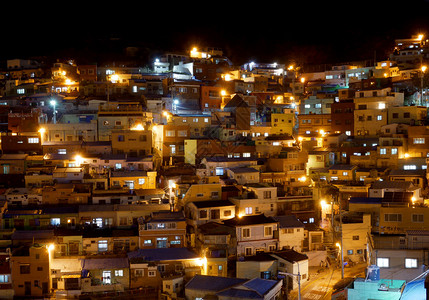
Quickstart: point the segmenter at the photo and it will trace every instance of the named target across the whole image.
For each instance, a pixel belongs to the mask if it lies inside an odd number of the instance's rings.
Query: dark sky
[[[180,2],[171,5],[166,2],[127,1],[123,3],[115,2],[88,10],[89,3],[70,2],[70,7],[49,6],[43,7],[39,5],[21,7],[12,7],[2,18],[3,24],[0,54],[2,59],[20,58],[43,55],[51,55],[61,57],[65,55],[87,57],[91,60],[98,60],[105,53],[121,53],[123,46],[136,46],[144,49],[143,53],[149,55],[164,51],[187,51],[193,45],[204,47],[220,47],[234,63],[241,64],[249,61],[286,63],[292,59],[318,63],[328,63],[362,59],[373,59],[375,53],[378,59],[383,59],[396,38],[406,38],[421,31],[429,33],[429,0],[411,0],[406,2],[378,1],[322,1],[301,1],[265,2],[260,1],[255,5],[239,1],[221,2],[212,2],[207,5],[202,2]],[[18,24],[26,24],[25,28],[19,29]]]

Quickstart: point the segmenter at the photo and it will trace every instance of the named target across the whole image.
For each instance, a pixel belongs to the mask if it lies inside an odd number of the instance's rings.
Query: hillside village
[[[237,66],[218,48],[191,49],[186,54],[168,53],[154,59],[150,66],[141,66],[132,61],[133,49],[128,49],[130,60],[81,65],[72,60],[10,59],[0,71],[0,127],[1,135],[0,178],[0,298],[96,299],[101,297],[147,299],[234,299],[288,299],[300,292],[300,287],[313,279],[312,269],[329,268],[339,270],[356,266],[379,266],[379,276],[403,286],[428,270],[429,224],[427,161],[429,156],[428,85],[429,40],[420,35],[394,41],[390,54],[381,60],[360,61],[318,66],[301,63],[249,63]],[[350,296],[359,287],[357,282],[347,290]]]

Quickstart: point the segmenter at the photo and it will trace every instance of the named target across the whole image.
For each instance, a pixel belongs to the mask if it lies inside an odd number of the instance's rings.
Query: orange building
[[[12,283],[15,295],[19,297],[25,296],[30,297],[41,297],[48,294],[50,291],[50,255],[52,254],[47,246],[34,245],[25,249],[20,249],[13,253],[11,259],[11,269]]]
[[[182,211],[175,212],[165,211],[158,212],[153,212],[150,217],[145,220],[139,227],[139,239],[140,249],[163,248],[177,248],[186,247],[186,220]]]

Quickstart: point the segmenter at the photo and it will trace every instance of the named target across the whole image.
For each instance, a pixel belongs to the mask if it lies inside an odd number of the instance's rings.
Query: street
[[[304,300],[330,299],[333,289],[334,285],[341,280],[341,268],[329,267],[331,268],[325,269],[318,274],[316,270],[321,268],[314,269],[314,272],[311,272],[310,276],[310,280],[306,282],[301,285],[301,299]],[[348,267],[344,269],[344,278],[355,277],[365,277],[365,269],[368,265],[365,263],[361,263],[356,265],[352,267]],[[288,299],[298,299],[298,289],[291,291]]]

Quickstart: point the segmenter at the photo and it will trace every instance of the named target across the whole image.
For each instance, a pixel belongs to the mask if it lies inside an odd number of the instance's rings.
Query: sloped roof
[[[214,292],[223,290],[243,283],[249,280],[247,279],[238,278],[230,277],[223,277],[203,275],[196,274],[186,285],[186,289],[203,290],[210,291],[214,291]]]
[[[295,262],[304,260],[308,259],[308,256],[291,249],[287,250],[285,250],[273,253],[271,254],[280,257],[290,262]]]
[[[413,187],[413,183],[410,181],[375,181],[372,185],[371,189],[386,189],[390,188],[401,189],[409,189]]]
[[[234,206],[235,204],[228,200],[207,200],[205,201],[197,201],[191,202],[198,208],[219,207],[228,206]]]
[[[82,262],[82,269],[90,270],[99,269],[115,269],[128,268],[129,266],[128,258],[124,257],[120,258],[94,258],[84,259]]]
[[[196,259],[200,257],[199,255],[191,251],[186,248],[157,248],[155,249],[139,249],[135,251],[129,252],[128,255],[129,259],[133,259],[140,258],[146,261],[162,261],[177,260],[192,259]]]
[[[285,215],[281,216],[275,216],[272,218],[279,222],[280,229],[281,228],[303,228],[305,227],[303,223],[299,220],[298,220],[296,216],[292,215]]]
[[[238,167],[234,168],[230,168],[228,169],[234,173],[240,174],[243,173],[259,173],[259,171],[253,168],[249,167]]]
[[[237,217],[223,221],[224,224],[230,226],[241,226],[254,225],[272,223],[277,223],[277,221],[271,217],[266,216],[263,214],[259,214],[257,215],[250,215],[241,217]]]
[[[249,107],[249,106],[240,96],[236,95],[225,105],[225,108],[243,107]]]

